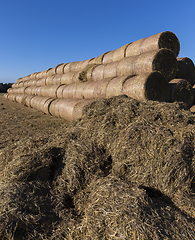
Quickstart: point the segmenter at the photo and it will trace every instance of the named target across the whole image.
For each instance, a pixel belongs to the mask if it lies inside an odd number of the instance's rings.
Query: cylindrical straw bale
[[[110,63],[105,65],[104,69],[103,78],[116,77],[117,75],[117,69],[118,61],[114,61],[116,62],[112,62]]]
[[[53,81],[52,81],[54,85],[60,85],[61,83],[61,75],[57,74],[58,75],[54,75]]]
[[[26,97],[24,105],[28,107],[31,107],[31,100],[36,96],[31,95],[27,95],[27,97]]]
[[[181,58],[177,58],[178,66],[178,71],[176,77],[176,78],[180,79],[184,79],[188,80],[191,83],[192,87],[195,83],[195,69],[193,61],[189,58],[188,57],[185,57]]]
[[[69,73],[62,74],[61,77],[61,84],[70,84],[74,82],[78,82],[80,81],[79,77],[79,73],[77,72],[67,72]]]
[[[62,95],[63,97],[61,98],[68,98],[69,96],[69,89],[70,89],[72,84],[68,84],[70,85],[65,85],[64,89],[63,90]]]
[[[31,107],[36,109],[38,110],[41,108],[39,106],[41,101],[42,101],[43,98],[40,96],[34,96],[36,97],[32,98],[31,103]]]
[[[63,64],[59,64],[56,69],[56,74],[63,74],[64,72],[64,67],[65,67],[67,63],[61,63]]]
[[[47,76],[51,76],[56,74],[57,65],[56,67],[48,69],[47,74],[46,72]]]
[[[113,54],[113,61],[118,61],[125,57],[126,57],[126,51],[127,47],[131,44],[129,43],[115,50]]]
[[[73,98],[74,94],[75,96],[76,87],[76,83],[72,83],[74,84],[70,84],[68,88],[66,88],[66,91],[68,89],[67,98]]]
[[[59,113],[60,117],[65,119],[69,121],[72,121],[73,119],[74,106],[81,100],[73,99],[67,98],[69,99],[60,99],[59,104]]]
[[[74,61],[76,62],[70,62],[65,65],[64,69],[64,73],[73,72],[75,71],[76,66],[78,63],[78,61]]]
[[[95,67],[92,73],[92,81],[98,81],[104,78],[104,69],[105,65],[103,64],[101,65],[97,65],[99,66]]]
[[[36,75],[36,79],[41,79],[43,76],[43,72],[38,72]]]
[[[17,82],[13,84],[12,83],[12,88],[14,88],[18,87],[19,82],[18,84]]]
[[[95,90],[98,86],[98,83],[100,82],[96,81],[91,81],[93,82],[88,82],[88,83],[83,89],[82,94],[83,98],[88,99],[94,99],[94,94]]]
[[[73,120],[78,120],[76,119],[81,118],[82,114],[82,111],[85,105],[86,106],[89,102],[93,101],[90,99],[84,99],[80,101],[74,106],[73,113],[72,117],[73,115]]]
[[[51,97],[56,98],[57,96],[57,89],[61,86],[59,85],[45,85],[47,86],[42,86],[40,91],[40,95],[44,97]]]
[[[158,72],[151,72],[153,73],[149,73],[131,77],[126,80],[123,85],[123,94],[138,100],[140,101],[144,100],[163,101],[168,102],[170,98],[169,84],[168,83],[162,75]]]
[[[70,62],[69,71],[72,72],[76,72],[77,70],[76,71],[77,65],[79,62],[80,61],[76,61],[71,63]]]
[[[118,76],[129,75],[134,76],[132,75],[137,75],[149,72],[158,71],[166,78],[168,83],[171,79],[175,78],[177,71],[177,60],[172,51],[171,51],[167,49],[162,49],[153,51],[149,52],[146,52],[142,54],[137,56],[127,57],[120,60],[117,66],[117,74]]]
[[[131,56],[138,55],[145,52],[150,51],[151,51],[163,48],[170,49],[174,54],[177,57],[179,53],[180,49],[180,43],[176,35],[173,33],[169,31],[165,31],[151,36],[147,38],[140,39],[134,42],[133,42],[127,47],[126,52],[126,57]]]
[[[79,74],[79,78],[82,82],[91,81],[92,81],[92,73],[94,69],[99,65],[97,64],[91,63],[87,65]]]
[[[78,63],[75,67],[75,72],[79,72],[86,68],[86,67],[93,58],[91,59],[90,59],[78,62]]]
[[[46,78],[44,78],[36,80],[36,86],[42,86],[46,85]]]
[[[13,92],[13,88],[9,88],[8,90],[7,88],[7,93],[12,93]]]
[[[25,89],[28,87],[19,87],[21,88],[16,88],[12,89],[14,90],[14,93],[20,94],[24,94],[25,93]]]
[[[31,80],[35,80],[36,78],[37,72],[34,72],[36,73],[31,74],[30,78]]]
[[[8,99],[8,93],[6,93],[2,96],[6,99]]]
[[[32,87],[27,87],[24,92],[25,94],[30,95],[35,95],[36,86],[30,86]]]
[[[78,99],[82,99],[83,97],[83,89],[87,86],[89,82],[82,82],[78,83],[75,85],[76,89],[75,90],[75,95],[74,93],[73,98]]]
[[[95,58],[91,59],[91,62],[90,60],[89,64],[103,64],[103,60],[104,56],[105,55],[109,52],[106,52],[101,55]]]
[[[47,114],[51,114],[49,112],[49,108],[50,104],[55,100],[52,98],[43,98],[45,99],[41,102],[41,106],[40,110],[45,113]]]
[[[21,103],[19,104],[25,105],[25,99],[26,99],[28,95],[22,94],[18,95],[16,97],[16,102]]]
[[[128,76],[119,76],[121,77],[116,77],[111,80],[108,84],[106,90],[106,98],[110,98],[114,96],[118,96],[123,94],[123,85],[125,81],[130,77]]]
[[[53,85],[53,78],[56,76],[54,75],[50,75],[49,77],[48,75],[45,81],[46,85]]]
[[[65,84],[63,85],[62,85],[58,88],[56,94],[58,99],[59,98],[63,98],[63,91],[66,86]]]
[[[44,71],[43,70],[41,78],[46,78],[47,76],[47,72],[51,69],[48,69]]]
[[[183,79],[173,79],[169,82],[170,92],[170,101],[172,102],[176,101],[180,102],[184,102],[185,103],[190,107],[193,105],[194,99],[194,94],[193,89],[191,85],[187,80]]]
[[[36,86],[35,93],[35,95],[40,96],[41,96],[41,92],[42,86]]]
[[[103,57],[103,64],[105,64],[113,62],[113,55],[115,50],[114,50],[107,52]]]
[[[49,114],[53,115],[51,116],[59,117],[59,107],[58,102],[61,100],[59,99],[54,99],[50,104],[48,110]]]
[[[8,97],[8,99],[14,102],[16,102],[16,98],[17,94],[9,94]]]
[[[97,85],[95,89],[94,90],[94,98],[97,99],[102,99],[106,98],[106,90],[109,83],[113,78],[111,77],[109,78],[103,79],[97,82]]]
[[[22,76],[20,79],[19,77],[16,81],[16,83],[22,82],[23,80]]]

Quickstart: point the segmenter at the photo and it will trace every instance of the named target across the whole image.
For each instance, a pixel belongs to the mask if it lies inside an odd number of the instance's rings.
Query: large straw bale
[[[175,101],[182,102],[186,103],[189,107],[191,107],[194,101],[194,94],[193,89],[191,85],[187,80],[183,79],[173,79],[169,82],[170,92],[170,101],[173,102]]]
[[[148,73],[128,78],[124,83],[122,92],[126,95],[133,98],[142,101],[140,100],[144,100],[163,101],[168,102],[170,98],[170,94],[169,85],[164,77],[158,72],[151,72],[153,73]],[[110,94],[112,94],[111,91],[110,89]]]
[[[93,69],[92,74],[92,81],[98,81],[104,78],[104,70],[105,66],[106,65],[103,64],[99,65]]]
[[[91,62],[80,72],[79,73],[79,79],[84,82],[88,81],[92,81],[92,74],[93,70],[100,64],[92,63]]]
[[[134,42],[133,42],[129,45],[128,46],[126,50],[126,57],[131,56],[139,55],[140,54],[149,51],[151,51],[163,48],[170,49],[174,54],[177,57],[179,53],[180,49],[180,43],[177,37],[174,33],[169,31],[165,31],[151,36],[147,38],[140,39]]]
[[[63,64],[59,64],[56,69],[56,74],[63,74],[64,72],[64,67],[65,67],[67,63],[61,63]]]
[[[118,61],[125,57],[126,57],[126,50],[130,43],[127,44],[115,50],[113,50],[107,53],[103,56],[103,64],[112,63],[110,62]]]
[[[118,61],[116,61],[105,65],[104,69],[103,78],[116,77],[117,75],[117,69]]]
[[[117,74],[118,76],[129,75],[138,75],[144,73],[155,71],[158,71],[169,81],[175,77],[177,72],[177,60],[173,53],[170,50],[166,49],[160,49],[162,50],[157,50],[149,52],[146,52],[142,54],[137,56],[127,57],[120,60],[117,66]]]
[[[91,60],[89,63],[90,64],[103,64],[103,59],[105,55],[109,53],[109,52],[110,51],[106,52],[99,56],[92,59]]]
[[[45,85],[47,86],[43,86],[39,87],[41,88],[40,92],[40,96],[45,97],[51,97],[56,98],[57,96],[57,89],[62,85]]]
[[[53,83],[53,77],[54,79],[55,75],[50,75],[48,76],[47,76],[45,81],[45,85],[52,85]]]
[[[193,62],[190,58],[186,57],[181,57],[183,58],[177,58],[178,65],[178,69],[177,73],[176,78],[180,79],[184,79],[188,80],[191,83],[192,87],[195,83],[195,67]]]

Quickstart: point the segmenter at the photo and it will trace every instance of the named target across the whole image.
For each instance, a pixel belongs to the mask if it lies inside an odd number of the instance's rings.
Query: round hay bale
[[[57,96],[57,89],[62,85],[45,85],[47,86],[42,86],[40,91],[40,95],[44,97],[51,97],[56,98]]]
[[[86,67],[93,58],[91,59],[90,59],[78,62],[76,66],[75,67],[75,72],[80,72],[84,69],[86,68]]]
[[[28,107],[31,107],[31,100],[36,96],[31,95],[27,95],[26,99],[25,97],[25,101],[24,105]]]
[[[8,99],[8,93],[6,93],[2,96],[6,99]]]
[[[14,88],[18,87],[18,83],[17,82],[13,84],[12,83],[12,88]]]
[[[45,86],[46,84],[46,79],[48,78],[44,78],[36,80],[36,86]]]
[[[112,77],[110,78],[103,79],[99,81],[98,81],[96,86],[94,90],[94,98],[97,99],[102,99],[106,98],[106,90],[109,83],[113,78]]]
[[[75,82],[76,75],[74,75],[78,73],[72,72],[68,72],[61,75],[61,84],[69,84],[73,83],[73,77]]]
[[[88,81],[92,81],[92,73],[94,69],[99,65],[95,63],[91,63],[89,64],[80,72],[79,73],[79,80],[83,81],[84,82]]]
[[[41,92],[42,86],[36,86],[35,93],[35,95],[40,96],[41,96]]]
[[[103,60],[104,56],[105,55],[109,52],[106,52],[101,55],[95,58],[91,59],[91,62],[90,60],[89,64],[103,64]]]
[[[43,76],[43,72],[38,72],[36,75],[36,79],[41,79]]]
[[[192,87],[195,83],[195,67],[193,62],[190,58],[186,57],[181,57],[183,58],[177,58],[178,68],[178,70],[175,78],[188,80],[191,83]]]
[[[57,66],[53,68],[49,68],[46,73],[46,76],[51,76],[56,74],[56,72]]]
[[[116,77],[114,78],[110,81],[109,82],[106,89],[106,98],[108,98],[121,95],[123,94],[123,85],[125,81],[129,78],[131,77],[127,76],[119,76],[121,77]]]
[[[56,76],[54,75],[50,75],[49,77],[48,75],[45,81],[45,84],[48,85],[53,85],[53,78]]]
[[[63,98],[63,91],[66,86],[65,84],[61,85],[60,86],[57,90],[56,94],[57,98]]]
[[[76,83],[72,83],[72,85],[71,83],[67,89],[66,87],[66,90],[64,89],[66,91],[68,89],[68,92],[65,94],[67,94],[67,98],[73,98],[74,94],[75,96],[76,86],[77,84]]]
[[[104,78],[104,69],[105,65],[104,64],[96,66],[92,72],[92,81],[98,81]]]
[[[75,91],[75,95],[74,93],[73,98],[78,99],[83,99],[83,90],[88,84],[88,82],[79,82],[81,83],[78,83],[74,86],[76,87]]]
[[[57,117],[61,116],[59,114],[59,104],[58,104],[60,100],[61,99],[53,99],[53,102],[52,100],[48,108],[48,110],[49,114],[53,116]]]
[[[168,82],[176,76],[177,70],[177,60],[172,51],[171,51],[167,49],[161,49],[159,50],[152,51],[150,52],[146,52],[138,56],[127,57],[120,60],[117,66],[117,75],[120,76],[127,75],[131,75],[131,76],[149,72],[158,71],[166,78]]]
[[[42,102],[41,103],[40,109],[43,113],[48,114],[50,114],[49,110],[50,104],[56,99],[50,98],[44,98]]]
[[[65,67],[67,63],[61,63],[63,64],[59,64],[56,69],[56,74],[64,74],[64,67]]]
[[[150,37],[141,39],[137,41],[133,42],[127,47],[126,52],[126,57],[131,56],[138,55],[145,52],[165,48],[171,50],[177,58],[180,50],[180,43],[177,37],[174,33],[169,31],[165,31],[151,36]]]
[[[30,103],[32,108],[39,110],[40,110],[40,104],[43,99],[43,97],[39,96],[34,96],[36,97],[32,98]]]
[[[114,62],[112,62],[105,65],[104,69],[103,78],[116,77],[117,75],[117,68],[118,62],[116,61]]]
[[[16,81],[16,83],[22,82],[23,80],[22,76],[20,79],[19,77]]]
[[[98,85],[98,81],[91,81],[93,82],[88,82],[88,84],[83,88],[82,93],[83,98],[88,99],[94,99],[94,95],[95,89],[96,89]]]
[[[86,106],[90,101],[93,101],[90,99],[84,99],[80,101],[74,106],[73,113],[73,120],[77,120],[77,119],[81,118],[83,109],[85,105]]]
[[[75,83],[80,82],[81,81],[79,77],[80,77],[80,72],[74,72],[72,79],[72,82]]]
[[[170,92],[170,101],[173,102],[177,101],[179,102],[183,102],[187,104],[190,108],[193,104],[194,100],[194,94],[193,89],[191,85],[187,80],[183,79],[173,79],[169,82]]]
[[[128,78],[125,82],[123,86],[123,94],[124,94],[137,100],[148,100],[159,101],[164,102],[169,101],[170,97],[169,85],[166,81],[164,77],[158,72],[151,72],[153,73],[148,73]]]
[[[126,57],[126,51],[127,47],[132,43],[129,43],[115,50],[113,54],[113,61],[118,61],[125,57]]]
[[[54,77],[52,81],[53,84],[56,85],[60,85],[61,83],[61,75],[57,74],[58,75],[54,75]]]
[[[74,106],[81,100],[66,98],[68,99],[60,99],[59,104],[59,113],[60,117],[65,119],[69,121],[72,121],[73,119]]]
[[[25,91],[24,92],[25,94],[30,95],[34,95],[36,87],[37,86],[32,86],[30,87],[26,87]]]
[[[73,72],[75,72],[76,67],[79,62],[80,61],[74,61],[76,62],[71,62],[67,63],[64,67],[64,73]]]
[[[113,55],[115,50],[114,50],[107,52],[103,57],[103,64],[105,64],[113,62]]]

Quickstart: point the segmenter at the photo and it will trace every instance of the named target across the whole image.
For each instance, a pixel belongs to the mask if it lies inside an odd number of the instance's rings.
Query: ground
[[[17,142],[19,140],[28,136],[31,137],[36,133],[41,132],[48,134],[53,133],[58,129],[63,126],[69,124],[66,120],[54,117],[50,115],[47,115],[37,110],[23,106],[23,105],[10,101],[4,98],[3,95],[0,95],[0,127],[1,125],[0,132],[0,149],[1,149],[7,146],[11,143]]]

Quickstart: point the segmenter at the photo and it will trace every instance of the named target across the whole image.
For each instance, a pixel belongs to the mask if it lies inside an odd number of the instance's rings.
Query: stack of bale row
[[[68,63],[63,63],[44,71],[31,74],[17,80],[4,96],[8,99],[42,111],[42,112],[70,120],[75,120],[81,116],[83,107],[90,101],[97,99],[109,98],[123,94],[138,100],[149,100],[171,102],[176,100],[186,102],[189,106],[193,106],[194,95],[192,86],[195,84],[195,69],[194,64],[190,58],[177,58],[180,50],[180,42],[174,33],[167,31],[124,45],[119,49],[107,52],[98,57],[83,61],[79,61]]]

